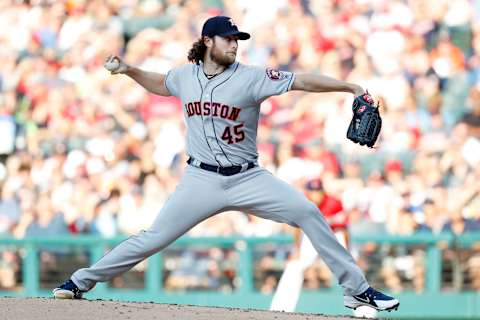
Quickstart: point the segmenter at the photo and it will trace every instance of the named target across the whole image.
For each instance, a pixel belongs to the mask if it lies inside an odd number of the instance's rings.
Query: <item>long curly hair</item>
[[[204,56],[207,48],[202,37],[200,39],[193,43],[191,48],[188,53],[188,61],[189,61],[196,64],[200,64],[200,61],[204,62]]]

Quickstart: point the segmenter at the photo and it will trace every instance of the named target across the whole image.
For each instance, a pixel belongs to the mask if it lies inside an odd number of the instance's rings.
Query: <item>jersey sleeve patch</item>
[[[286,78],[287,77],[286,73],[283,72],[275,69],[270,68],[266,68],[266,73],[269,79],[275,81],[281,80]]]

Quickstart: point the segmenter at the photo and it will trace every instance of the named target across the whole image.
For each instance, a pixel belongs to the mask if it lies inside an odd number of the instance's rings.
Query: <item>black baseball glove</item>
[[[379,111],[379,104],[375,105],[372,97],[368,93],[366,93],[355,98],[353,104],[353,117],[348,128],[347,134],[347,138],[361,145],[366,145],[371,148],[373,147],[377,139],[381,129],[382,121]]]

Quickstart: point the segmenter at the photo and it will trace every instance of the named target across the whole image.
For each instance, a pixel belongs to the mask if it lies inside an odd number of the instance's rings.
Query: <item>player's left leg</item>
[[[315,205],[306,198],[303,194],[286,183],[275,177],[265,169],[257,168],[246,172],[238,176],[227,191],[229,202],[235,208],[252,213],[263,218],[286,223],[301,228],[311,241],[314,247],[336,277],[344,291],[344,302],[347,307],[354,308],[363,305],[368,305],[380,310],[388,310],[398,307],[398,301],[370,288],[361,269],[357,266],[351,254],[340,244],[323,216]]]

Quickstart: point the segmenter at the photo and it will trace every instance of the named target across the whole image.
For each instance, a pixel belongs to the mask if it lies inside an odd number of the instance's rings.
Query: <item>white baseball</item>
[[[105,66],[106,69],[110,71],[114,71],[118,69],[120,67],[120,63],[119,63],[118,59],[113,58],[106,62],[104,66]]]

